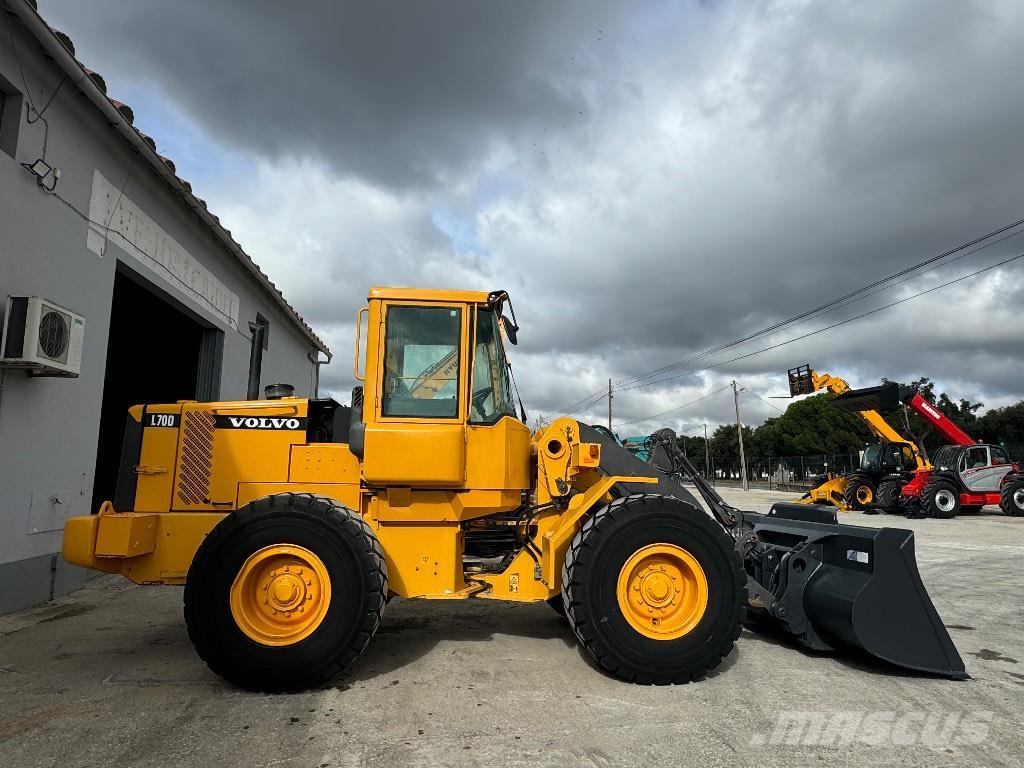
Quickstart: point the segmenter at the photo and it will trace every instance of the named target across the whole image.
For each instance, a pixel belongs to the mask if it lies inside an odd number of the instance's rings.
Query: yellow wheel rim
[[[629,624],[642,635],[657,640],[673,640],[685,635],[698,625],[708,606],[708,580],[701,566],[688,551],[675,545],[659,543],[646,546],[635,552],[622,567],[617,581],[617,598],[620,610]]]
[[[331,596],[330,580],[325,566],[318,556],[303,547],[283,544],[265,547],[251,555],[241,567],[230,591],[230,609],[237,626],[250,638],[260,644],[270,646],[283,646],[297,643],[311,635],[321,624],[330,604]]]
[[[861,504],[867,504],[872,502],[873,498],[873,492],[868,486],[862,486],[857,489],[856,494],[857,501]]]

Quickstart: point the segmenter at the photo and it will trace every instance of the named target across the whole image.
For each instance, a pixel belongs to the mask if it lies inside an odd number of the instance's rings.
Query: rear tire
[[[950,519],[955,517],[959,514],[961,507],[959,489],[949,480],[942,478],[929,478],[921,492],[921,501],[922,509],[926,516],[942,519]]]
[[[1004,514],[1011,516],[1024,516],[1024,479],[1008,482],[1002,488],[1000,494],[1000,507]]]
[[[853,510],[862,511],[866,509],[868,504],[874,503],[876,496],[876,488],[874,483],[868,476],[853,474],[846,478],[843,494],[846,506]]]
[[[378,627],[388,591],[386,565],[378,539],[360,515],[327,497],[286,493],[258,499],[224,518],[202,542],[190,566],[184,592],[184,615],[191,641],[210,669],[234,685],[255,691],[278,692],[303,690],[332,678],[359,656]]]
[[[718,665],[731,650],[739,634],[746,604],[746,576],[731,538],[701,510],[674,498],[656,495],[635,495],[617,499],[593,513],[571,542],[562,571],[562,586],[567,618],[581,645],[605,671],[622,680],[643,684],[685,683],[699,678]],[[661,601],[662,608],[652,608],[645,627],[628,598],[634,596],[641,605],[641,584],[652,604]]]
[[[882,511],[886,513],[896,513],[900,511],[899,508],[901,497],[902,484],[896,480],[886,480],[879,484],[876,495],[876,503],[882,506]]]

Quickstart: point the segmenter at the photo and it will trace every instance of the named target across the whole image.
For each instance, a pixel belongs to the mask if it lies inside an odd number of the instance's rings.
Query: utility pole
[[[744,491],[749,491],[749,486],[746,469],[742,429],[738,398],[739,387],[734,379],[731,383],[734,393],[734,399],[739,449],[741,482]]]
[[[610,433],[612,430],[612,401],[613,397],[612,392],[612,381],[609,377],[608,384],[608,429]]]

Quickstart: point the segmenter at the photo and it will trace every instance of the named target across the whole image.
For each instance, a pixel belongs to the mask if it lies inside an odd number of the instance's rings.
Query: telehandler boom
[[[65,526],[63,555],[69,562],[149,584],[184,584],[184,619],[197,652],[215,672],[240,687],[269,691],[301,690],[330,678],[356,660],[378,627],[386,603],[391,597],[560,603],[579,642],[608,674],[637,683],[682,683],[701,677],[731,651],[748,608],[769,618],[809,648],[859,648],[892,664],[955,678],[966,677],[963,664],[920,582],[911,531],[837,526],[834,512],[820,507],[778,504],[765,516],[714,505],[710,517],[677,478],[640,461],[599,430],[564,417],[531,432],[515,405],[502,337],[515,344],[518,329],[506,292],[373,288],[357,320],[355,376],[351,407],[329,399],[285,398],[253,401],[141,405],[130,408],[116,493],[95,516],[72,517]]]

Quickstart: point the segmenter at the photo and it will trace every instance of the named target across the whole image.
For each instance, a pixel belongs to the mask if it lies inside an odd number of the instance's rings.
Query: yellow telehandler
[[[909,475],[916,470],[930,470],[931,465],[913,440],[904,439],[875,409],[860,410],[846,406],[842,397],[835,401],[837,407],[855,413],[879,442],[865,446],[859,467],[847,474],[828,473],[825,480],[800,497],[799,503],[830,505],[842,511],[859,510],[870,510],[879,506],[879,487],[885,479],[894,475]],[[812,370],[808,364],[789,370],[788,374],[791,397],[827,390],[838,397],[851,392],[848,383],[841,378]],[[884,502],[891,504],[894,500],[887,498]]]
[[[129,413],[116,492],[96,515],[71,518],[65,526],[63,555],[70,562],[148,584],[184,585],[184,613],[190,639],[211,669],[239,687],[268,691],[298,691],[330,678],[355,660],[376,630],[390,597],[548,602],[562,608],[579,642],[608,674],[637,683],[683,683],[700,677],[731,651],[746,613],[772,620],[810,649],[853,647],[896,665],[960,679],[965,669],[919,578],[912,531],[837,526],[834,509],[778,503],[768,515],[738,511],[694,477],[710,516],[682,483],[633,457],[601,430],[562,417],[530,433],[521,404],[516,408],[502,337],[515,344],[518,327],[506,292],[374,288],[357,319],[355,387],[350,407],[324,397],[134,406]]]

